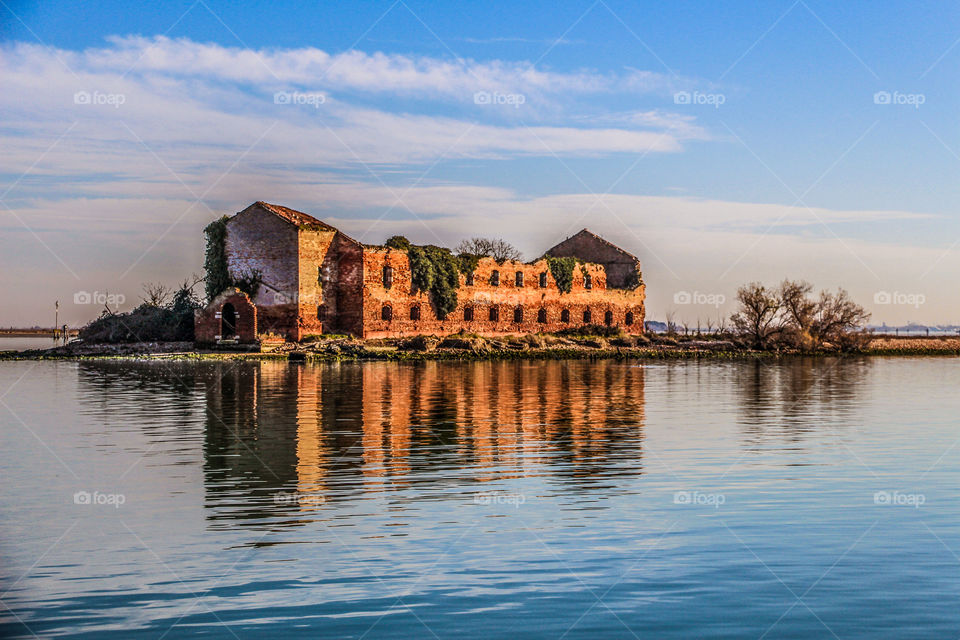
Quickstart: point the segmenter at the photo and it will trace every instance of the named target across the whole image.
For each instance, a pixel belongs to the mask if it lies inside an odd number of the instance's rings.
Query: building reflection
[[[399,497],[404,489],[436,496],[453,487],[459,493],[484,490],[492,481],[539,476],[547,490],[588,491],[609,487],[616,477],[642,473],[644,425],[644,369],[640,365],[608,361],[394,362],[340,362],[299,365],[280,361],[249,362],[225,361],[181,363],[91,362],[81,364],[85,403],[100,413],[113,406],[116,413],[156,431],[166,453],[178,449],[195,456],[197,440],[202,441],[205,500],[210,521],[229,521],[287,517],[292,524],[312,511],[356,504],[379,493]],[[171,424],[169,411],[176,407],[176,424]]]
[[[209,499],[220,506],[221,517],[257,517],[257,505],[275,514],[278,504],[302,512],[354,502],[372,493],[472,485],[515,477],[544,476],[553,481],[575,480],[580,489],[609,482],[611,477],[641,473],[644,408],[643,367],[610,362],[346,363],[335,363],[300,366],[267,362],[257,366],[226,368],[207,385],[206,472]],[[248,509],[230,501],[232,495],[245,496]],[[275,502],[267,505],[265,498],[273,491]]]

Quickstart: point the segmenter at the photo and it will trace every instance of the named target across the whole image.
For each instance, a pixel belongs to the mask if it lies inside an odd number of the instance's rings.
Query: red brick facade
[[[552,331],[589,324],[618,326],[630,333],[643,333],[645,289],[639,278],[639,262],[633,256],[585,230],[547,252],[552,256],[575,256],[587,263],[574,268],[571,292],[561,292],[544,258],[531,264],[509,261],[500,264],[491,258],[481,258],[471,281],[461,273],[457,308],[443,319],[439,319],[427,293],[414,290],[406,251],[362,244],[307,214],[258,201],[227,222],[226,251],[229,272],[236,278],[255,271],[261,273],[261,285],[254,300],[258,331],[277,333],[293,341],[310,334],[347,333],[366,338],[430,334],[443,335],[463,330],[487,336]],[[222,295],[197,316],[197,341],[212,341],[214,323],[209,319]]]
[[[220,294],[204,308],[195,312],[195,331],[197,343],[214,343],[226,340],[244,344],[256,343],[258,336],[257,309],[246,294],[236,289],[228,289]]]

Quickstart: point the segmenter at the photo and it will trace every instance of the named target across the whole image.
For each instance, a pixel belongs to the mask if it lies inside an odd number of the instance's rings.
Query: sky
[[[948,2],[615,2],[270,2],[194,0],[159,2],[0,2],[0,326],[52,325],[56,300],[61,321],[77,326],[97,316],[107,301],[123,311],[137,305],[146,281],[174,285],[202,270],[204,225],[260,199],[301,209],[370,244],[400,233],[417,242],[453,246],[466,236],[496,236],[513,243],[531,260],[585,226],[641,258],[648,297],[647,319],[712,324],[734,312],[736,288],[748,282],[805,279],[819,289],[845,288],[873,314],[872,323],[960,323],[955,274],[960,273],[960,78],[960,5]]]

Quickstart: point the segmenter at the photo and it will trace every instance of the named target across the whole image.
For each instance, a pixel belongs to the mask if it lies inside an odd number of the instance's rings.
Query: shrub
[[[553,257],[548,255],[545,258],[551,273],[560,290],[568,294],[572,289],[573,275],[573,271],[578,261],[575,257]]]
[[[163,306],[159,306],[146,303],[140,305],[130,312],[116,313],[106,311],[98,318],[80,329],[79,336],[84,342],[93,343],[165,342],[188,341],[194,340],[194,312],[200,305],[188,287],[184,286],[174,294],[172,302]]]

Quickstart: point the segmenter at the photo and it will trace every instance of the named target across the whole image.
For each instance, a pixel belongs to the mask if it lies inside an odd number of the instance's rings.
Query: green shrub
[[[128,312],[122,313],[111,313],[106,311],[98,318],[80,329],[79,336],[84,342],[91,343],[171,342],[194,340],[194,312],[200,305],[188,287],[183,287],[175,293],[169,305],[157,306],[145,303]]]
[[[573,271],[578,262],[577,258],[573,257],[559,257],[545,256],[551,273],[560,290],[568,294],[572,289],[573,275]]]

